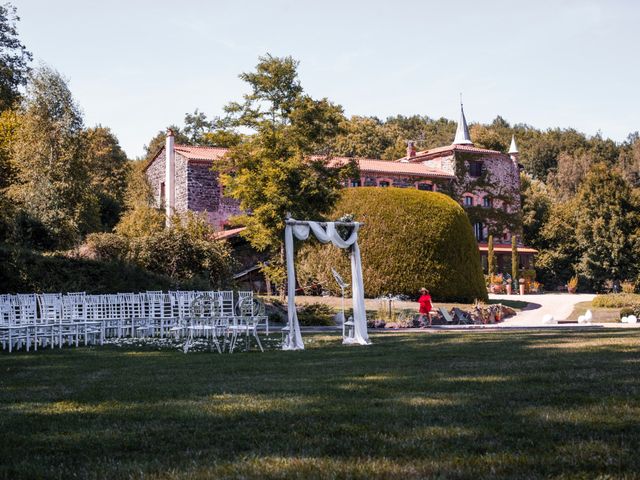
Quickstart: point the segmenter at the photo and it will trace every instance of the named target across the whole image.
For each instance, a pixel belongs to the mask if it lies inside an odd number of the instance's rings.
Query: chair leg
[[[261,344],[258,334],[257,330],[256,328],[253,332],[253,334],[259,347],[262,353],[264,350]]]

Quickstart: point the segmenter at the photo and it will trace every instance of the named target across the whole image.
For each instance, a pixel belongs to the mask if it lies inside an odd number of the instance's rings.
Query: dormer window
[[[470,161],[469,164],[469,175],[472,177],[479,177],[482,175],[483,169],[483,162],[479,161]]]
[[[489,196],[485,196],[483,199],[483,207],[488,208],[492,208],[492,200]]]

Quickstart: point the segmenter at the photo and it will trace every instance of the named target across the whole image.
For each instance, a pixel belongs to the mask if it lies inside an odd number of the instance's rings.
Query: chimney
[[[416,153],[415,142],[411,140],[407,142],[406,158],[409,159],[416,156]]]
[[[174,135],[172,130],[168,128],[166,137],[165,154],[165,199],[166,221],[167,226],[170,226],[171,218],[175,209],[175,148],[174,150],[175,142]]]

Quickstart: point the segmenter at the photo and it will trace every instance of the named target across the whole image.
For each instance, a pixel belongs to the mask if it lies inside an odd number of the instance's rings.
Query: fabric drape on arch
[[[283,350],[295,350],[304,349],[295,304],[295,285],[294,246],[293,239],[294,235],[300,240],[307,240],[311,231],[321,243],[331,243],[335,246],[342,249],[350,248],[354,331],[354,338],[346,338],[342,343],[354,343],[364,345],[370,344],[367,328],[361,260],[357,239],[360,223],[353,221],[353,230],[347,239],[342,238],[336,228],[336,224],[332,222],[326,223],[326,229],[318,222],[307,221],[299,222],[289,218],[285,228],[285,243],[287,270],[288,318],[289,335],[287,343],[283,345]]]

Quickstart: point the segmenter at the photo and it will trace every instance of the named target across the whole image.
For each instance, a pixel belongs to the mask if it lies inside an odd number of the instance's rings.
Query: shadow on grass
[[[295,476],[327,478],[418,477],[519,477],[633,475],[640,469],[640,461],[634,452],[640,445],[640,380],[637,375],[639,333],[626,331],[600,332],[439,333],[431,335],[384,334],[374,336],[371,347],[343,347],[336,336],[314,336],[305,352],[270,352],[227,355],[200,353],[185,355],[171,351],[144,351],[137,354],[114,348],[85,348],[0,356],[0,475],[5,478],[207,478],[241,477],[268,478]]]

